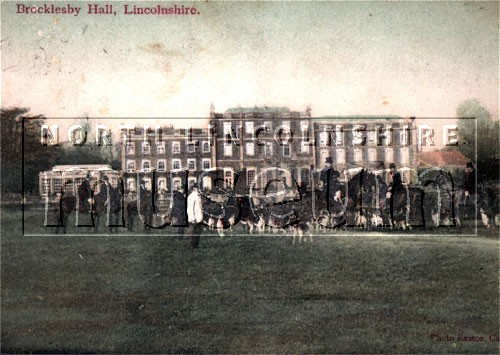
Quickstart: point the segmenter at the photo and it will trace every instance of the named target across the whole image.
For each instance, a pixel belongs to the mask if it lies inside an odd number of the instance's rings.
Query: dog
[[[433,209],[431,212],[431,215],[434,227],[439,227],[440,223],[440,214],[437,209]]]
[[[371,217],[371,225],[376,227],[381,226],[383,226],[383,220],[379,213],[378,212],[374,212]]]
[[[367,221],[366,215],[360,212],[357,212],[355,218],[355,225],[362,228],[366,229],[368,224]]]
[[[306,233],[307,235],[308,233],[310,242],[313,242],[312,232],[308,225],[309,222],[303,223],[305,222],[300,222],[292,226],[293,230],[293,243],[294,245],[297,239],[299,244],[300,243],[301,243]]]
[[[491,228],[490,219],[488,215],[483,207],[481,207],[479,211],[481,216],[481,220],[484,226],[488,229],[490,229]]]

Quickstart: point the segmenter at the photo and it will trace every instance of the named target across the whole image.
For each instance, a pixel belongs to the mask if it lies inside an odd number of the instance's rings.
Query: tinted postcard
[[[3,353],[497,353],[500,345],[499,306],[499,2],[204,1],[2,1],[1,6],[1,344]]]

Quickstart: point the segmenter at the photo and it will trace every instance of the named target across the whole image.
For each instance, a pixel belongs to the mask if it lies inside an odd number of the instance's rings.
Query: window
[[[362,150],[361,148],[354,148],[353,154],[353,158],[355,162],[359,162],[363,160],[362,157],[363,157]]]
[[[309,124],[307,120],[304,120],[300,121],[300,129],[302,132],[310,130],[309,129]]]
[[[128,161],[127,164],[127,172],[131,173],[135,172],[135,161]]]
[[[385,155],[384,160],[389,163],[395,162],[394,161],[394,151],[392,147],[387,147],[383,150],[385,150]]]
[[[268,142],[264,144],[264,156],[267,157],[271,157],[273,152],[272,145],[272,143]]]
[[[190,153],[194,153],[195,151],[195,144],[188,144],[187,147],[187,152]]]
[[[302,184],[307,185],[309,184],[309,175],[310,177],[309,169],[305,168],[302,168],[301,170],[301,174],[300,176]]]
[[[151,180],[151,178],[147,177],[143,177],[144,183],[146,190],[151,191],[152,187]]]
[[[302,141],[301,144],[301,153],[304,154],[309,154],[309,142],[305,141]]]
[[[252,121],[248,121],[246,122],[245,123],[245,133],[248,134],[254,134],[254,122]]]
[[[157,182],[157,186],[158,190],[167,190],[166,183],[166,178],[162,177],[160,178],[158,178]]]
[[[227,143],[231,141],[236,141],[236,139],[240,137],[240,130],[241,128],[238,124],[233,130],[231,122],[224,122],[223,124],[223,128],[224,136],[223,134],[224,142],[226,142]]]
[[[127,190],[131,191],[135,191],[136,189],[136,182],[134,178],[128,178],[127,181]]]
[[[343,146],[344,144],[344,133],[343,126],[339,125],[336,125],[335,128],[335,134],[336,146]]]
[[[165,154],[165,142],[160,142],[162,143],[158,143],[157,148],[157,154]]]
[[[255,177],[256,173],[255,169],[251,168],[252,169],[247,169],[247,186],[251,186],[253,184]]]
[[[337,148],[336,151],[336,163],[343,164],[345,164],[346,159],[345,158],[345,152],[344,148]]]
[[[232,144],[225,143],[224,146],[224,156],[227,157],[231,157],[232,155]]]
[[[202,162],[203,169],[206,170],[211,168],[211,164],[210,159],[203,159]]]
[[[160,172],[164,172],[166,169],[166,161],[164,160],[159,160],[157,166],[157,170]]]
[[[267,133],[272,133],[272,122],[270,121],[266,121],[264,122],[264,126],[265,128]]]
[[[143,142],[142,145],[142,153],[145,154],[150,154],[151,150],[150,147],[151,149],[149,142]]]
[[[143,160],[142,165],[142,169],[145,171],[149,171],[151,168],[150,161],[148,160]]]
[[[202,144],[202,149],[203,153],[209,153],[210,151],[210,146],[209,142],[205,141]]]
[[[233,178],[232,169],[228,168],[230,169],[224,169],[224,175],[225,187],[228,188],[232,188]]]
[[[197,186],[196,185],[196,178],[189,178],[188,181],[188,187],[190,191],[193,187]]]
[[[409,161],[409,148],[407,147],[402,147],[399,152],[400,158],[399,160],[400,164],[405,165],[407,165]]]
[[[53,192],[56,193],[60,193],[62,188],[62,179],[58,178],[54,178],[52,181],[53,187]]]
[[[372,162],[377,160],[377,154],[376,148],[368,148],[368,161]]]
[[[319,138],[319,144],[323,146],[329,146],[331,143],[331,136],[329,132],[325,131],[321,132],[320,131]]]
[[[249,156],[254,156],[255,154],[255,150],[254,143],[252,142],[248,143],[247,142],[245,146],[246,154]]]
[[[172,162],[172,170],[177,170],[181,169],[181,163],[180,159],[173,159]]]
[[[132,142],[126,144],[126,154],[129,155],[133,155],[135,152],[135,144]]]
[[[172,150],[173,154],[180,154],[180,142],[172,142]]]
[[[286,157],[290,157],[291,155],[291,151],[290,146],[289,144],[285,144],[284,146],[283,144],[283,156]]]
[[[45,178],[43,179],[42,180],[42,194],[44,195],[48,194],[48,193],[50,189],[50,180],[46,178]]]
[[[196,170],[196,159],[188,159],[187,162],[187,166],[189,170]]]
[[[173,187],[173,191],[178,191],[181,187],[181,178],[177,177],[173,179],[172,182]]]

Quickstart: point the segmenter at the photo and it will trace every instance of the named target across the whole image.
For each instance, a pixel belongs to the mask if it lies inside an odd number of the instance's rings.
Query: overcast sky
[[[498,119],[499,64],[498,59],[498,2],[416,2],[202,2],[194,4],[201,14],[189,16],[123,16],[123,2],[114,2],[116,16],[94,16],[86,14],[86,3],[70,3],[83,8],[79,16],[15,14],[16,2],[2,2],[2,107],[29,106],[33,114],[62,117],[207,117],[212,101],[218,113],[235,106],[269,105],[286,106],[293,110],[303,110],[311,104],[313,116],[371,114],[429,117],[449,117],[455,115],[457,106],[464,100],[477,99]],[[169,4],[174,3],[148,2],[140,5]],[[177,2],[187,7],[193,3]],[[69,2],[58,2],[62,7]]]

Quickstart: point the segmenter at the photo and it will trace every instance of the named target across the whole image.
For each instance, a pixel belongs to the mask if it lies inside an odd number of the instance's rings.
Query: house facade
[[[271,182],[279,182],[288,187],[312,187],[318,183],[319,171],[331,165],[338,171],[347,172],[362,168],[383,171],[393,162],[400,168],[416,166],[415,124],[414,119],[394,116],[346,116],[312,117],[310,108],[300,111],[292,111],[285,107],[242,107],[230,108],[222,113],[216,113],[212,105],[206,128],[180,129],[170,125],[152,130],[145,127],[121,132],[121,177],[126,191],[136,192],[142,179],[147,188],[165,192],[201,184],[202,188],[211,189],[216,185],[223,189],[234,189],[243,193],[251,189],[261,191],[268,188]],[[43,172],[40,176],[41,195],[58,189],[59,180],[56,172]],[[408,182],[412,181],[410,168],[401,175]],[[55,176],[51,181],[47,176]]]
[[[167,126],[155,131],[144,134],[144,129],[137,129],[131,134],[122,137],[121,161],[126,191],[136,191],[141,180],[144,180],[146,188],[150,190],[155,186],[155,190],[166,191],[177,190],[186,183],[190,187],[195,185],[202,171],[213,168],[212,143],[210,139],[208,129],[178,129],[171,126]],[[206,187],[210,188],[208,182]]]
[[[292,111],[284,107],[265,107],[243,108],[238,107],[229,109],[220,115],[212,110],[210,117],[215,134],[215,159],[214,164],[223,175],[225,187],[230,188],[234,185],[237,173],[240,187],[247,189],[251,188],[259,190],[265,188],[271,180],[278,180],[287,186],[291,186],[295,181],[299,184],[309,184],[311,170],[315,166],[314,151],[312,143],[314,131],[311,120],[310,108],[303,112]]]

